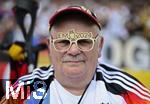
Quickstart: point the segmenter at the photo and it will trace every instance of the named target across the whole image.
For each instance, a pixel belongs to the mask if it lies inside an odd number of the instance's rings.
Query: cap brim
[[[101,27],[100,24],[99,24],[97,19],[95,18],[97,17],[95,17],[91,14],[81,9],[77,8],[66,8],[64,9],[63,9],[55,13],[51,18],[49,22],[50,28],[51,28],[59,16],[60,16],[66,13],[73,13],[71,14],[76,13],[77,13],[77,12],[82,14],[86,16],[94,23],[98,26],[101,31]]]

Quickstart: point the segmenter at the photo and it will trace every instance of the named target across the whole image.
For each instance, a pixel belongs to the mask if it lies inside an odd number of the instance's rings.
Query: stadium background
[[[35,45],[41,43],[45,43],[46,39],[48,35],[48,19],[52,16],[56,9],[66,6],[70,4],[80,4],[85,6],[91,9],[96,13],[101,24],[103,29],[102,33],[105,38],[105,45],[102,53],[103,57],[98,61],[108,63],[120,68],[125,71],[131,74],[137,78],[141,81],[150,89],[150,2],[147,0],[104,0],[59,0],[37,0],[40,5],[38,12],[37,17],[34,34],[33,44]],[[0,45],[8,45],[16,41],[24,41],[22,34],[19,28],[16,23],[14,16],[12,12],[12,8],[15,4],[14,0],[1,0],[0,3]],[[38,66],[42,66],[44,65],[48,66],[50,64],[50,60],[48,57],[48,50],[44,50],[39,53],[38,58]],[[27,28],[29,26],[30,18],[26,16],[25,24]]]

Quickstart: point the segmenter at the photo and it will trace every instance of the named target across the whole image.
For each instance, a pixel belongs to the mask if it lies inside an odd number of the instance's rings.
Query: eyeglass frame
[[[94,37],[88,38],[79,38],[72,41],[71,39],[63,38],[53,39],[52,35],[50,35],[50,39],[49,39],[51,43],[52,43],[55,50],[59,52],[64,52],[68,51],[71,47],[74,42],[75,44],[78,48],[80,51],[86,51],[87,52],[92,50],[95,44],[95,41],[99,38],[97,37],[101,37],[102,36],[98,34]],[[70,40],[68,41],[70,41],[70,45],[69,46],[66,50],[62,50],[62,51],[57,49],[54,44],[55,41],[60,39]],[[91,39],[93,43],[92,47],[88,50],[83,50],[78,46],[77,41],[81,39]]]

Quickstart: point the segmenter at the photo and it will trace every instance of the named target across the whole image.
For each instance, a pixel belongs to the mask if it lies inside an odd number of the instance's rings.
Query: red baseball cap
[[[82,14],[86,16],[94,23],[98,26],[101,31],[101,27],[95,14],[88,9],[82,6],[69,6],[62,9],[58,9],[60,10],[56,11],[56,13],[50,18],[49,23],[50,29],[49,27],[49,31],[53,25],[59,16],[61,16],[66,13],[77,13],[77,12]]]

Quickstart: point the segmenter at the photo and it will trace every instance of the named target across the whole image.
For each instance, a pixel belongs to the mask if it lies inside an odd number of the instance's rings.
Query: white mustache
[[[79,55],[74,56],[68,55],[67,55],[62,58],[62,62],[77,61],[84,61],[85,59],[83,56]]]

